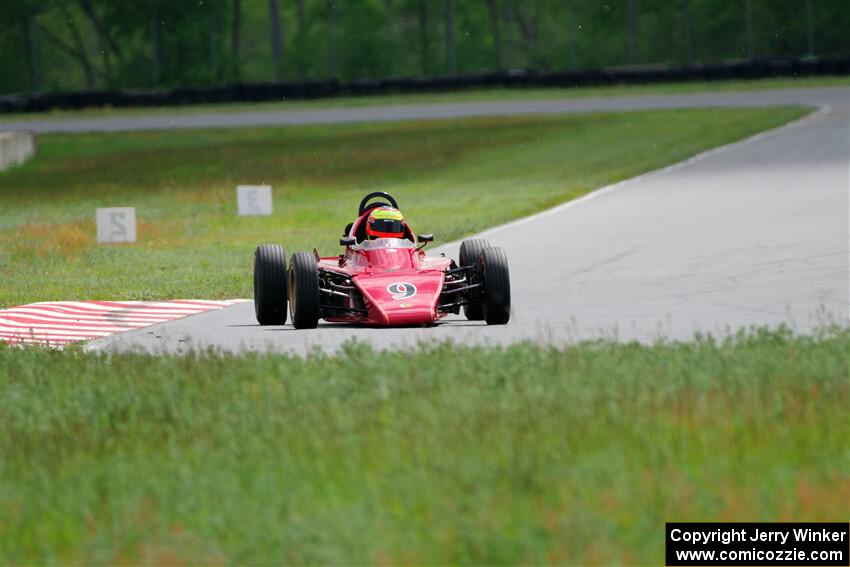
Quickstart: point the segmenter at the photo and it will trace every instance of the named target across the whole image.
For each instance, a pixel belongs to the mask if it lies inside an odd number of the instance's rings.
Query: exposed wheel
[[[316,328],[321,315],[320,306],[320,297],[317,262],[313,254],[306,252],[297,252],[291,257],[289,273],[289,304],[291,317],[294,327],[299,329]]]
[[[490,247],[489,243],[483,239],[468,239],[461,243],[459,254],[459,262],[461,266],[469,266],[471,265],[478,266],[480,257],[483,250]],[[482,304],[464,305],[464,314],[468,320],[484,320],[484,309]]]
[[[484,283],[484,318],[488,325],[501,325],[509,322],[511,301],[509,271],[507,259],[502,248],[485,248],[481,255],[481,266]]]
[[[284,250],[279,244],[264,244],[257,247],[255,251],[253,281],[255,313],[258,322],[262,325],[282,325],[286,323],[287,315],[287,274],[285,254]]]

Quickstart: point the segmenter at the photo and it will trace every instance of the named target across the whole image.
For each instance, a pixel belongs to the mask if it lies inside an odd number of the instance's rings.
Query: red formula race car
[[[287,322],[287,303],[295,329],[315,328],[320,320],[379,326],[408,326],[431,325],[449,314],[459,314],[462,309],[467,319],[484,321],[488,324],[506,324],[510,317],[510,285],[507,259],[503,249],[489,246],[485,240],[471,239],[461,243],[458,262],[444,256],[429,256],[421,249],[434,238],[428,234],[415,235],[404,220],[393,197],[383,191],[367,194],[360,204],[357,219],[347,227],[339,243],[346,248],[340,256],[322,257],[316,252],[297,252],[290,258],[288,270],[284,248],[277,244],[263,244],[256,249],[254,263],[254,301],[257,320],[262,325],[281,325]]]

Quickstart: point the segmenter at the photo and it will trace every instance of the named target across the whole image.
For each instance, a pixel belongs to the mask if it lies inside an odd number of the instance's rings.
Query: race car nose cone
[[[390,273],[377,276],[357,277],[353,280],[369,303],[369,318],[379,324],[396,326],[430,324],[436,320],[436,305],[443,282],[443,275],[440,271],[432,274],[408,273]]]

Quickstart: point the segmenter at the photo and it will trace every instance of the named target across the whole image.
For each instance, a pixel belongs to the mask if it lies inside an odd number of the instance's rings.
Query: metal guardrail
[[[296,82],[244,83],[213,87],[181,88],[166,90],[116,90],[63,92],[28,95],[21,94],[0,96],[0,112],[36,112],[54,109],[76,109],[90,107],[170,106],[207,103],[254,102],[294,99],[298,100],[400,93],[445,92],[479,88],[495,88],[561,87],[670,82],[741,80],[775,77],[789,77],[850,74],[850,57],[825,59],[801,59],[750,61],[681,67],[657,66],[623,67],[576,71],[540,72],[529,70],[514,70],[476,75],[418,78],[398,78],[345,81],[332,80]]]

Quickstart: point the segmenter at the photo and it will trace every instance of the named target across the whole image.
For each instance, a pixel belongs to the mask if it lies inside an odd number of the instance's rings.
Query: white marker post
[[[259,216],[272,214],[272,188],[268,185],[253,186],[241,185],[237,187],[238,216]]]
[[[105,243],[131,243],[136,241],[136,228],[135,207],[118,207],[116,208],[98,208],[96,211],[97,233],[97,242],[102,244]]]

